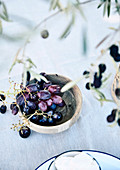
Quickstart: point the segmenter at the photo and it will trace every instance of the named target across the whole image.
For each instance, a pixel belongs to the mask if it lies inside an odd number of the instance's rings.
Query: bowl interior
[[[63,107],[57,107],[56,111],[58,111],[62,112],[63,118],[62,120],[56,123],[56,125],[62,124],[63,123],[67,121],[72,118],[75,112],[76,108],[76,102],[75,95],[73,89],[73,88],[61,94],[60,95],[65,102],[67,104]],[[51,81],[53,85],[54,84],[60,85],[60,87],[62,87],[71,80],[68,79],[68,78],[63,77],[56,74],[54,75],[47,75],[47,79]]]

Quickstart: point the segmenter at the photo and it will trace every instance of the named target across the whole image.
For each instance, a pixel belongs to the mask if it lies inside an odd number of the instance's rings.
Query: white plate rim
[[[120,161],[120,158],[111,154],[101,151],[93,150],[68,150],[66,151],[65,151],[57,155],[52,157],[45,161],[36,168],[35,170],[38,170],[38,168],[42,167],[45,163],[53,159],[53,158],[57,158],[59,156],[68,152],[91,152],[96,153],[94,152],[99,153],[106,155],[107,155],[116,159]]]

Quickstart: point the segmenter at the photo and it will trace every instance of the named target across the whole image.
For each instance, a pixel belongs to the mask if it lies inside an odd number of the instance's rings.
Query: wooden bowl
[[[80,112],[82,104],[82,97],[81,92],[77,85],[74,86],[74,87],[62,94],[62,98],[63,98],[66,104],[66,106],[62,108],[57,108],[60,109],[64,109],[62,110],[61,110],[63,114],[63,119],[57,124],[53,126],[44,126],[38,125],[29,121],[29,123],[25,124],[31,129],[37,132],[41,133],[52,134],[61,132],[67,130],[69,128],[76,122],[80,115]],[[45,77],[53,83],[51,84],[57,84],[61,86],[62,87],[67,83],[71,81],[70,79],[60,75],[54,74],[50,74]],[[23,117],[21,112],[19,112],[20,119],[21,117],[23,121],[26,122],[26,119]]]

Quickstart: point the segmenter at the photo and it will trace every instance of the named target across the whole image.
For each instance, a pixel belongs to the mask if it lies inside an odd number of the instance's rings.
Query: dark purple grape
[[[53,118],[51,117],[48,118],[48,122],[49,124],[47,125],[54,125],[55,122]]]
[[[55,94],[59,94],[61,89],[62,88],[58,85],[52,85],[48,87],[48,89],[51,93]]]
[[[34,101],[37,101],[38,100],[38,96],[36,94],[32,94],[31,92],[30,97],[30,99]]]
[[[32,92],[37,92],[39,89],[37,84],[31,84],[26,87],[26,91],[31,93]]]
[[[58,121],[62,120],[62,116],[63,117],[61,112],[55,112],[53,115],[53,119],[57,121]]]
[[[115,94],[119,99],[120,97],[120,88],[116,88],[115,90]]]
[[[118,46],[114,45],[113,44],[110,48],[110,55],[114,57],[116,57],[118,53]]]
[[[14,102],[10,104],[10,109],[12,110],[15,105],[16,107],[16,102]]]
[[[0,110],[0,111],[3,115],[6,111],[7,109],[7,106],[5,105],[1,105]]]
[[[25,100],[29,100],[30,99],[30,95],[28,93],[24,93],[22,94],[25,99]]]
[[[24,89],[23,84],[22,82],[20,85],[20,89]]]
[[[38,104],[38,108],[39,107],[41,111],[45,112],[47,109],[47,105],[44,101],[40,101]]]
[[[66,105],[64,100],[61,100],[63,101],[59,104],[57,105],[60,107],[64,107]]]
[[[29,106],[25,106],[23,110],[23,112],[27,115],[31,114],[30,113],[30,107]]]
[[[39,99],[44,100],[50,99],[51,95],[51,93],[49,91],[45,90],[41,90],[41,91],[37,93],[37,94],[39,98]]]
[[[47,112],[47,114],[50,118],[53,114],[53,110],[51,110]]]
[[[17,106],[14,106],[12,110],[12,114],[15,115],[18,113],[19,109]]]
[[[35,110],[36,108],[36,103],[31,101],[28,101],[27,103],[28,107],[31,107],[29,108]]]
[[[0,101],[4,101],[6,99],[5,95],[1,94],[0,95]]]
[[[54,104],[60,104],[62,102],[62,98],[61,97],[57,95],[54,95],[50,98],[52,98]]]
[[[31,122],[36,123],[38,122],[39,116],[37,115],[33,115],[30,119]]]
[[[105,72],[106,68],[106,65],[104,64],[99,64],[98,68],[99,67],[100,74]]]
[[[23,95],[20,95],[16,97],[16,101],[19,106],[22,106],[25,102],[24,103],[24,99]]]
[[[49,99],[47,100],[44,101],[47,103],[47,106],[51,106],[53,103],[52,99]]]
[[[38,121],[38,124],[41,125],[46,125],[47,123],[47,119],[48,121],[47,115],[43,115],[42,117],[41,115]]]
[[[51,83],[53,82],[49,81],[46,83],[47,82],[43,83],[43,88],[47,88],[46,89],[53,84]]]
[[[57,105],[53,103],[50,107],[50,109],[55,110],[57,106],[55,106]]]
[[[110,123],[114,121],[115,119],[115,115],[114,115],[111,114],[107,116],[107,121]]]
[[[19,129],[19,134],[22,138],[26,138],[30,136],[31,131],[29,127],[25,126],[22,126],[20,130]]]

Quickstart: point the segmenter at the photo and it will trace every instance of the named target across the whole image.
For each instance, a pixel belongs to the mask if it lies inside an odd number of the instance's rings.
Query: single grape
[[[115,90],[115,94],[119,99],[120,97],[120,88],[116,88]]]
[[[23,112],[27,115],[31,114],[30,113],[30,107],[29,106],[25,106],[23,110]]]
[[[62,102],[57,105],[60,107],[64,107],[66,105],[64,100],[62,100]]]
[[[29,100],[30,98],[30,97],[29,93],[24,93],[22,94],[25,99],[25,100]]]
[[[57,105],[53,103],[50,107],[50,109],[55,110],[57,106],[55,106]]]
[[[43,30],[41,33],[41,37],[45,39],[48,38],[49,34],[50,33],[46,30]]]
[[[15,105],[16,107],[16,102],[14,102],[10,104],[10,109],[12,110]]]
[[[33,115],[30,119],[31,122],[36,123],[38,122],[39,116],[37,115]]]
[[[99,67],[98,65],[100,72],[100,74],[105,72],[106,68],[106,65],[104,64],[99,64]]]
[[[0,95],[0,101],[4,101],[6,99],[5,95],[1,94]]]
[[[55,112],[53,115],[53,119],[57,120],[55,121],[60,121],[62,118],[63,117],[61,112]]]
[[[49,117],[48,120],[49,125],[54,125],[55,121],[52,117]]]
[[[110,48],[110,55],[114,57],[116,57],[118,53],[118,46],[114,45],[113,44]]]
[[[51,93],[55,94],[59,94],[61,89],[62,88],[58,85],[52,85],[48,87],[48,89]]]
[[[43,88],[45,89],[46,87],[46,89],[53,84],[51,83],[53,82],[49,81],[46,83],[47,82],[43,83]]]
[[[50,98],[52,98],[54,104],[60,104],[62,102],[62,98],[61,97],[57,95],[54,95]]]
[[[53,110],[51,110],[47,112],[47,114],[50,118],[53,114]]]
[[[28,107],[31,107],[29,108],[35,110],[36,108],[37,107],[35,102],[29,101],[27,103]]]
[[[47,103],[47,106],[52,106],[53,102],[52,99],[49,99],[47,100],[44,101]]]
[[[41,111],[45,112],[47,109],[47,105],[44,101],[40,101],[38,104],[38,108],[39,107]]]
[[[18,113],[19,109],[17,106],[14,106],[12,109],[12,114],[15,115]]]
[[[38,123],[40,125],[46,125],[47,123],[47,119],[48,121],[47,115],[42,115],[44,116],[39,116],[42,118],[39,118]]]
[[[22,106],[24,103],[24,99],[23,95],[20,95],[16,97],[16,101],[19,106]]]
[[[114,121],[115,119],[115,115],[114,115],[111,114],[107,116],[107,121],[110,123]]]
[[[5,105],[1,105],[0,110],[0,111],[3,115],[6,111],[7,109],[7,106]]]
[[[38,100],[38,96],[36,94],[32,94],[31,92],[30,97],[30,99],[34,101],[37,101]]]
[[[51,93],[49,91],[45,90],[41,90],[41,91],[37,93],[37,94],[39,98],[39,99],[44,100],[50,99],[51,95]]]
[[[36,83],[35,84],[31,84],[26,87],[26,91],[31,93],[32,92],[37,92],[39,89]]]
[[[22,126],[19,131],[19,135],[23,138],[26,138],[30,136],[31,132],[30,128],[26,126]]]

